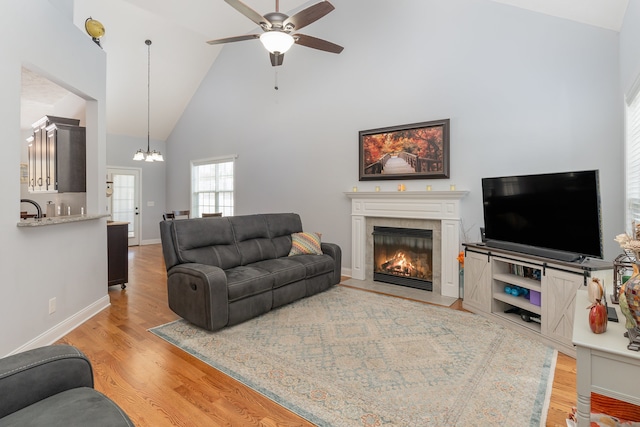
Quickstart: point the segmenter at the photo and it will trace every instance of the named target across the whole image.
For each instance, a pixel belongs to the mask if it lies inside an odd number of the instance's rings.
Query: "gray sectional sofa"
[[[169,307],[176,313],[193,324],[212,331],[243,322],[283,305],[323,291],[340,282],[341,262],[341,249],[337,244],[321,242],[321,254],[302,254],[289,256],[292,246],[292,235],[303,232],[301,219],[296,213],[273,213],[239,216],[161,221],[160,226],[163,253],[166,265]]]

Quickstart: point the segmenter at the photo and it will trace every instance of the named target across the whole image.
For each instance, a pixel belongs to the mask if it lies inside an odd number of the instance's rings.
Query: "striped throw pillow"
[[[291,235],[292,239],[292,246],[289,255],[290,256],[305,254],[322,254],[321,246],[321,242],[320,233],[299,232],[301,233],[294,233]]]

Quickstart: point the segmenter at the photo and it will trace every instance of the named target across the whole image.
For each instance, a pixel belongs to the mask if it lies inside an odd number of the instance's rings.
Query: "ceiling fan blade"
[[[270,26],[270,22],[260,14],[239,0],[225,0],[226,2],[242,14],[260,26],[266,25]]]
[[[284,54],[280,53],[276,54],[270,53],[270,58],[272,66],[279,66],[283,64]]]
[[[293,29],[298,30],[316,21],[335,9],[333,5],[327,1],[321,1],[321,2],[311,6],[286,19],[283,23],[283,27],[287,28],[288,23],[293,25]]]
[[[338,54],[342,52],[344,48],[343,47],[325,40],[306,35],[300,34],[294,34],[293,36],[296,44],[315,49]]]
[[[246,40],[255,39],[260,37],[260,35],[254,34],[250,35],[246,35],[230,37],[219,39],[212,40],[205,42],[211,45],[223,44],[226,43],[242,41]]]

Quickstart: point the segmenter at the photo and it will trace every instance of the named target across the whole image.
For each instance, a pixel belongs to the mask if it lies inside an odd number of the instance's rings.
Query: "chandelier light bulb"
[[[144,160],[145,157],[144,154],[140,148],[135,154],[133,157],[133,160],[137,161],[141,161]]]

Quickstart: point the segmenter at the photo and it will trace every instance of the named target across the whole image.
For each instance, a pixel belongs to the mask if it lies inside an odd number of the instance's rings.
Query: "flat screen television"
[[[587,257],[603,258],[599,183],[598,170],[486,178],[482,179],[485,242],[489,246],[566,261],[578,261]]]

